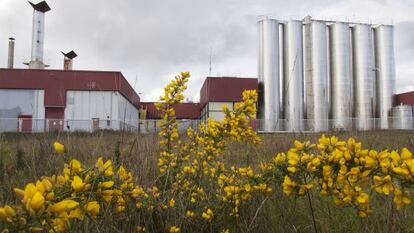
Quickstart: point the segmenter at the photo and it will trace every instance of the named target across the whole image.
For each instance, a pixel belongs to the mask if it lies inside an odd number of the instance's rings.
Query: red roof
[[[175,114],[177,119],[200,119],[200,104],[198,103],[181,103],[173,106],[175,110]],[[154,102],[143,102],[142,101],[141,106],[147,109],[147,119],[161,119],[161,112],[156,109],[155,104]]]
[[[224,77],[207,77],[200,91],[200,103],[202,107],[208,102],[238,102],[242,101],[242,94],[244,90],[258,90],[258,82],[257,78],[246,78]]]
[[[45,107],[66,107],[66,91],[71,90],[100,91],[118,91],[130,102],[136,107],[139,108],[140,99],[138,95],[129,84],[120,72],[94,71],[53,70],[41,70],[19,69],[0,69],[0,89],[43,89],[45,92]]]
[[[412,92],[408,92],[399,94],[396,95],[397,103],[395,104],[399,105],[402,104],[414,106],[414,91],[410,91]]]

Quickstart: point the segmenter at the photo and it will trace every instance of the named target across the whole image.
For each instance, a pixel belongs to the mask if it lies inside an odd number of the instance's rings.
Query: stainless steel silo
[[[335,129],[349,129],[351,124],[350,116],[351,118],[351,57],[350,34],[350,29],[348,24],[340,22],[336,22],[330,26],[330,56],[331,60],[330,69],[330,98],[331,96],[330,105],[332,123],[331,127]]]
[[[259,43],[258,69],[259,91],[259,99],[258,118],[261,122],[260,130],[269,132],[278,130],[278,122],[280,110],[279,102],[280,96],[279,87],[279,23],[275,19],[261,19],[258,23],[259,31]]]
[[[285,129],[288,131],[302,131],[303,129],[304,90],[303,65],[303,26],[302,21],[292,20],[286,23],[284,27],[284,70],[283,89],[284,105]]]
[[[393,26],[387,25],[379,25],[375,30],[375,48],[376,92],[376,105],[376,117],[379,118],[378,127],[382,129],[387,129],[389,126],[389,121],[390,111],[393,105],[393,101],[395,90],[395,80],[396,76],[395,69],[394,44]]]
[[[305,56],[306,102],[306,108],[307,124],[309,129],[316,132],[328,130],[328,112],[329,108],[328,103],[328,68],[327,45],[326,23],[319,21],[308,21],[305,25]]]
[[[354,107],[355,126],[359,130],[367,130],[371,129],[373,122],[374,85],[374,63],[372,55],[373,51],[372,34],[372,29],[370,25],[359,24],[354,26],[353,35],[353,79]]]
[[[412,106],[406,105],[400,105],[392,108],[391,113],[392,111],[392,116],[391,120],[393,129],[413,129],[413,110]]]

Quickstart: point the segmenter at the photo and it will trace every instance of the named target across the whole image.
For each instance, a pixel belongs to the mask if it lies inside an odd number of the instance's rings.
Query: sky
[[[223,0],[124,0],[116,1],[102,0],[96,1],[74,0],[47,0],[52,11],[46,13],[44,61],[53,69],[61,69],[63,65],[63,57],[60,52],[74,50],[79,55],[74,61],[74,69],[83,70],[98,70],[121,71],[144,101],[156,101],[163,92],[163,88],[179,71],[190,71],[192,75],[185,95],[188,101],[198,101],[200,89],[206,76],[210,75],[209,64],[211,55],[211,76],[257,77],[257,19],[263,15],[282,20],[301,19],[308,15],[316,19],[341,20],[379,24],[384,23],[395,25],[395,48],[397,76],[397,93],[414,90],[414,0]],[[25,68],[23,63],[30,60],[32,17],[33,10],[26,0],[1,0],[0,15],[0,67],[6,67],[8,37],[16,37],[15,56],[15,68]]]

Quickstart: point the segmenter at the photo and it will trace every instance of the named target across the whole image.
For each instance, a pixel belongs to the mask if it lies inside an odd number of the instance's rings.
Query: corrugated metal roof
[[[140,99],[138,95],[129,84],[120,72],[108,71],[84,71],[62,70],[40,70],[18,69],[0,69],[0,89],[43,89],[45,92],[45,107],[66,107],[66,90],[113,91],[118,91],[137,108],[139,108]]]
[[[200,91],[200,103],[202,107],[208,102],[238,102],[242,101],[242,94],[244,90],[258,90],[258,82],[257,78],[247,78],[225,77],[207,77]]]

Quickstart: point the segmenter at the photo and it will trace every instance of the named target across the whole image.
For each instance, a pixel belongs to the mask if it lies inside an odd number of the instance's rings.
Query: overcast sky
[[[174,74],[186,70],[191,71],[192,75],[186,95],[190,100],[198,100],[201,86],[205,78],[209,73],[209,55],[212,51],[212,75],[227,76],[256,77],[257,58],[256,54],[257,42],[257,33],[256,22],[259,15],[266,15],[279,19],[302,19],[306,14],[321,19],[332,19],[380,23],[393,23],[395,27],[395,43],[397,71],[397,93],[414,89],[414,0],[225,0],[101,0],[97,1],[77,0],[47,0],[52,10],[46,14],[46,29],[44,61],[55,69],[61,69],[64,61],[60,52],[74,50],[80,55],[74,62],[74,69],[91,70],[120,70],[144,100],[156,100],[162,92],[162,88]],[[22,62],[30,59],[32,7],[25,0],[1,0],[0,15],[0,67],[5,67],[7,63],[7,38],[11,36],[16,37],[15,67],[23,68]]]

